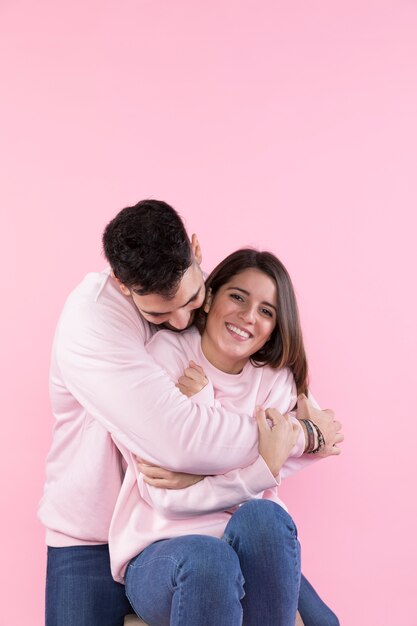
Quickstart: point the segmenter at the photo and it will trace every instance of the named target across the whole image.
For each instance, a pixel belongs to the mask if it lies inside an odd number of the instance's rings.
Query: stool
[[[135,615],[128,615],[127,617],[126,615],[124,622],[124,626],[146,626],[146,623],[144,622],[139,618]],[[298,611],[297,612],[295,626],[304,626],[304,624]]]
[[[124,626],[147,626],[145,622],[135,615],[132,614],[125,617],[124,624]]]

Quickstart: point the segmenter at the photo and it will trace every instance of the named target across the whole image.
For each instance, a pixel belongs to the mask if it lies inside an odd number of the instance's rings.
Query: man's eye
[[[160,321],[166,318],[166,316],[164,315],[153,314],[149,314],[145,313],[146,314],[143,314],[145,318],[149,319],[153,321]]]

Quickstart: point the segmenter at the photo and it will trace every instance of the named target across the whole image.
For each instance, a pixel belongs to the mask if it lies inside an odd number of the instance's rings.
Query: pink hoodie
[[[132,454],[126,448],[120,447],[128,466],[111,525],[109,541],[112,569],[114,579],[122,583],[126,566],[130,560],[154,541],[190,534],[203,534],[221,537],[234,509],[244,501],[255,498],[267,498],[285,507],[278,495],[278,486],[281,476],[285,476],[299,469],[310,461],[307,457],[299,458],[304,452],[305,441],[302,429],[296,421],[299,429],[299,436],[290,458],[284,466],[277,481],[260,456],[249,466],[218,476],[208,477],[190,488],[179,490],[169,490],[152,487],[144,482]],[[215,408],[221,405],[225,408],[237,410],[244,414],[253,415],[256,405],[276,408],[282,413],[288,413],[296,403],[296,389],[292,374],[288,369],[256,368],[249,361],[239,375],[232,375],[222,372],[211,365],[202,354],[199,333],[194,328],[179,334],[164,330],[157,333],[147,347],[148,351],[168,372],[173,382],[178,380],[191,359],[202,366],[210,383],[191,399],[196,405]],[[210,446],[197,430],[193,436],[195,445],[200,447],[203,463]],[[226,439],[229,423],[226,415],[223,433]],[[229,444],[224,444],[223,456],[229,456]]]
[[[110,522],[123,479],[124,469],[120,455],[111,438],[121,447],[171,470],[215,475],[258,464],[257,427],[251,415],[227,410],[218,404],[198,405],[179,392],[172,380],[146,351],[145,344],[155,332],[142,318],[130,299],[122,294],[108,271],[89,274],[68,298],[58,324],[53,346],[50,379],[50,394],[55,421],[52,444],[47,460],[45,489],[39,508],[39,518],[47,528],[46,539],[49,546],[66,546],[107,542]],[[257,492],[269,485],[254,472],[252,492]],[[237,484],[243,484],[237,475]]]

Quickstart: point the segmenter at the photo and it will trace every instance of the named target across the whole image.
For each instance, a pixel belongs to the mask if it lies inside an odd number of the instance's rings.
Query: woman
[[[278,495],[278,486],[282,476],[298,469],[308,461],[302,455],[307,450],[327,454],[321,432],[311,421],[299,422],[287,414],[296,406],[297,394],[307,393],[307,367],[294,292],[288,273],[276,257],[266,252],[240,250],[227,257],[208,277],[206,301],[196,320],[196,327],[180,334],[163,331],[157,333],[149,345],[149,351],[193,402],[211,404],[217,402],[242,414],[256,415],[259,429],[259,457],[253,465],[224,476],[208,477],[188,489],[169,491],[149,485],[128,454],[128,468],[110,532],[110,547],[114,577],[121,581],[126,567],[126,592],[135,610],[149,623],[197,626],[210,623],[234,626],[242,623],[285,626],[294,624],[298,602],[305,626],[337,624],[337,618],[321,601],[304,578],[300,579],[299,546],[294,525]],[[193,613],[184,614],[180,597],[192,593],[196,599]],[[190,360],[202,364],[206,376],[196,367],[188,368]],[[124,513],[122,525],[118,514],[122,509]],[[203,458],[200,471],[205,471]]]

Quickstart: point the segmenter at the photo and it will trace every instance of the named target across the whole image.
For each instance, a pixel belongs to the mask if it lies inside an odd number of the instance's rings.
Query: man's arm
[[[177,478],[176,474],[159,467],[152,466],[139,462],[138,467],[141,473],[138,479],[139,488],[143,498],[167,518],[179,519],[201,514],[229,509],[255,497],[264,490],[278,486],[283,479],[309,466],[320,458],[335,455],[334,446],[327,446],[320,456],[308,454],[304,454],[305,439],[301,427],[297,426],[296,416],[290,416],[290,420],[298,430],[297,444],[292,448],[290,455],[281,467],[279,476],[274,477],[261,456],[251,466],[229,472],[223,475],[198,477],[198,483],[195,476],[179,476],[180,486],[176,483]],[[320,424],[330,442],[331,432],[340,430],[340,422],[334,422],[328,410],[322,411],[305,398],[299,398],[300,409],[300,417],[305,418],[307,414]],[[340,433],[333,437],[339,442],[344,439]]]
[[[166,373],[153,360],[144,347],[143,323],[134,308],[120,300],[120,307],[108,307],[102,302],[68,303],[58,326],[54,350],[56,368],[60,375],[58,380],[51,379],[52,393],[61,393],[62,380],[65,387],[85,410],[96,419],[125,447],[146,460],[176,471],[210,474],[223,473],[254,463],[258,456],[256,422],[250,417],[227,412],[218,406],[196,406],[179,391]]]
[[[281,477],[284,479],[305,468],[311,465],[320,459],[341,454],[341,450],[338,445],[344,440],[344,436],[340,432],[342,426],[340,422],[334,419],[334,412],[328,409],[322,411],[318,404],[310,392],[308,398],[303,394],[299,395],[297,399],[297,410],[292,412],[293,418],[298,420],[309,419],[320,428],[325,440],[325,446],[318,454],[305,453],[300,456],[295,456],[289,457],[281,472]]]
[[[283,464],[293,448],[298,434],[299,426],[293,423],[289,416],[284,416],[274,409],[269,409],[266,413],[263,409],[257,408],[256,416],[259,432],[259,449],[260,457],[253,465],[221,476],[208,477],[187,489],[179,490],[158,489],[149,484],[153,482],[144,476],[144,472],[148,469],[143,463],[139,464],[139,470],[143,473],[139,474],[133,466],[141,495],[149,504],[167,518],[174,519],[179,519],[211,512],[226,510],[258,496],[264,491],[276,487],[279,483],[279,473]],[[132,454],[128,460],[132,468]]]

